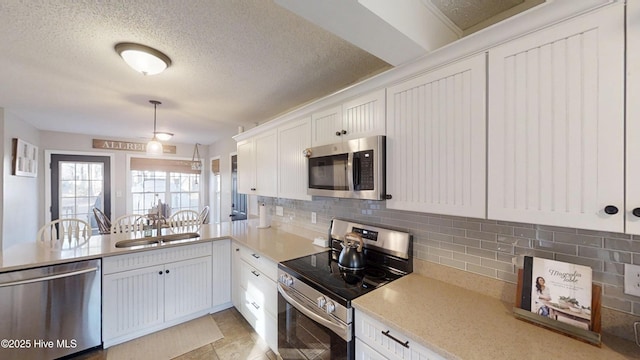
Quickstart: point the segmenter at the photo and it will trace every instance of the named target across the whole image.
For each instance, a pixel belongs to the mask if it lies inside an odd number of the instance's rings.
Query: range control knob
[[[326,298],[323,296],[321,296],[317,298],[317,306],[322,309],[325,305],[327,302]]]
[[[284,284],[289,287],[293,286],[294,280],[291,276],[285,275]]]
[[[333,313],[335,310],[335,304],[333,302],[329,301],[326,305],[326,313],[329,314]]]

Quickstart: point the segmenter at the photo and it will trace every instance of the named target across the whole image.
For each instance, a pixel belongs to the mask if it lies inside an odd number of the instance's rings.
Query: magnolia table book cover
[[[586,266],[534,257],[526,257],[524,269],[525,278],[528,278],[525,284],[530,284],[530,288],[523,288],[524,301],[527,291],[530,295],[530,303],[523,302],[522,307],[539,315],[587,330],[591,330],[592,278],[592,269]]]

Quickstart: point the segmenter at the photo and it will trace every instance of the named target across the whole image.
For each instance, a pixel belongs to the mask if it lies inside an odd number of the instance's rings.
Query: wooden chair
[[[45,242],[67,241],[70,243],[75,242],[80,243],[88,240],[91,236],[91,225],[86,221],[75,218],[64,218],[49,222],[40,228],[37,234],[37,240]]]
[[[119,217],[112,222],[110,229],[110,233],[114,234],[119,233],[126,233],[138,231],[143,231],[145,226],[153,224],[153,220],[146,215],[132,214],[128,214]]]
[[[197,226],[201,225],[202,221],[200,217],[200,213],[194,210],[180,210],[175,213],[170,217],[168,222],[170,227],[176,227]]]
[[[207,204],[202,210],[199,215],[200,220],[200,224],[204,224],[206,223],[209,212],[209,207]]]
[[[104,212],[94,206],[93,211],[96,221],[98,228],[100,234],[110,234],[111,232],[111,222]]]

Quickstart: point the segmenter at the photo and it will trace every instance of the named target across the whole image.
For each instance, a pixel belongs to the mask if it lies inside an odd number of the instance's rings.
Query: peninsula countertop
[[[105,235],[94,235],[85,242],[78,244],[51,244],[47,242],[35,241],[15,245],[0,252],[0,272],[4,272],[42,266],[82,260],[100,258],[142,251],[146,251],[207,241],[226,239],[231,239],[245,245],[250,248],[277,262],[320,252],[327,249],[311,244],[315,236],[327,235],[310,231],[290,228],[272,227],[264,229],[257,228],[258,221],[252,220],[239,221],[202,225],[196,228],[174,229],[162,229],[162,235],[183,232],[197,232],[200,237],[161,244],[143,245],[126,248],[117,248],[115,245],[118,241],[141,238],[145,235],[140,232]]]
[[[571,338],[517,319],[512,315],[512,305],[488,296],[437,280],[416,274],[411,274],[357,298],[352,303],[354,307],[386,325],[392,327],[447,359],[552,359],[557,360],[568,359],[640,359],[640,348],[630,341],[604,334],[601,348]]]

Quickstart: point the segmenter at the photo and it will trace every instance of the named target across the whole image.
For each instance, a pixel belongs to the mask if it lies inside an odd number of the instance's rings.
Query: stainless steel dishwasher
[[[101,262],[97,259],[10,272],[0,274],[0,359],[53,359],[101,345]]]

